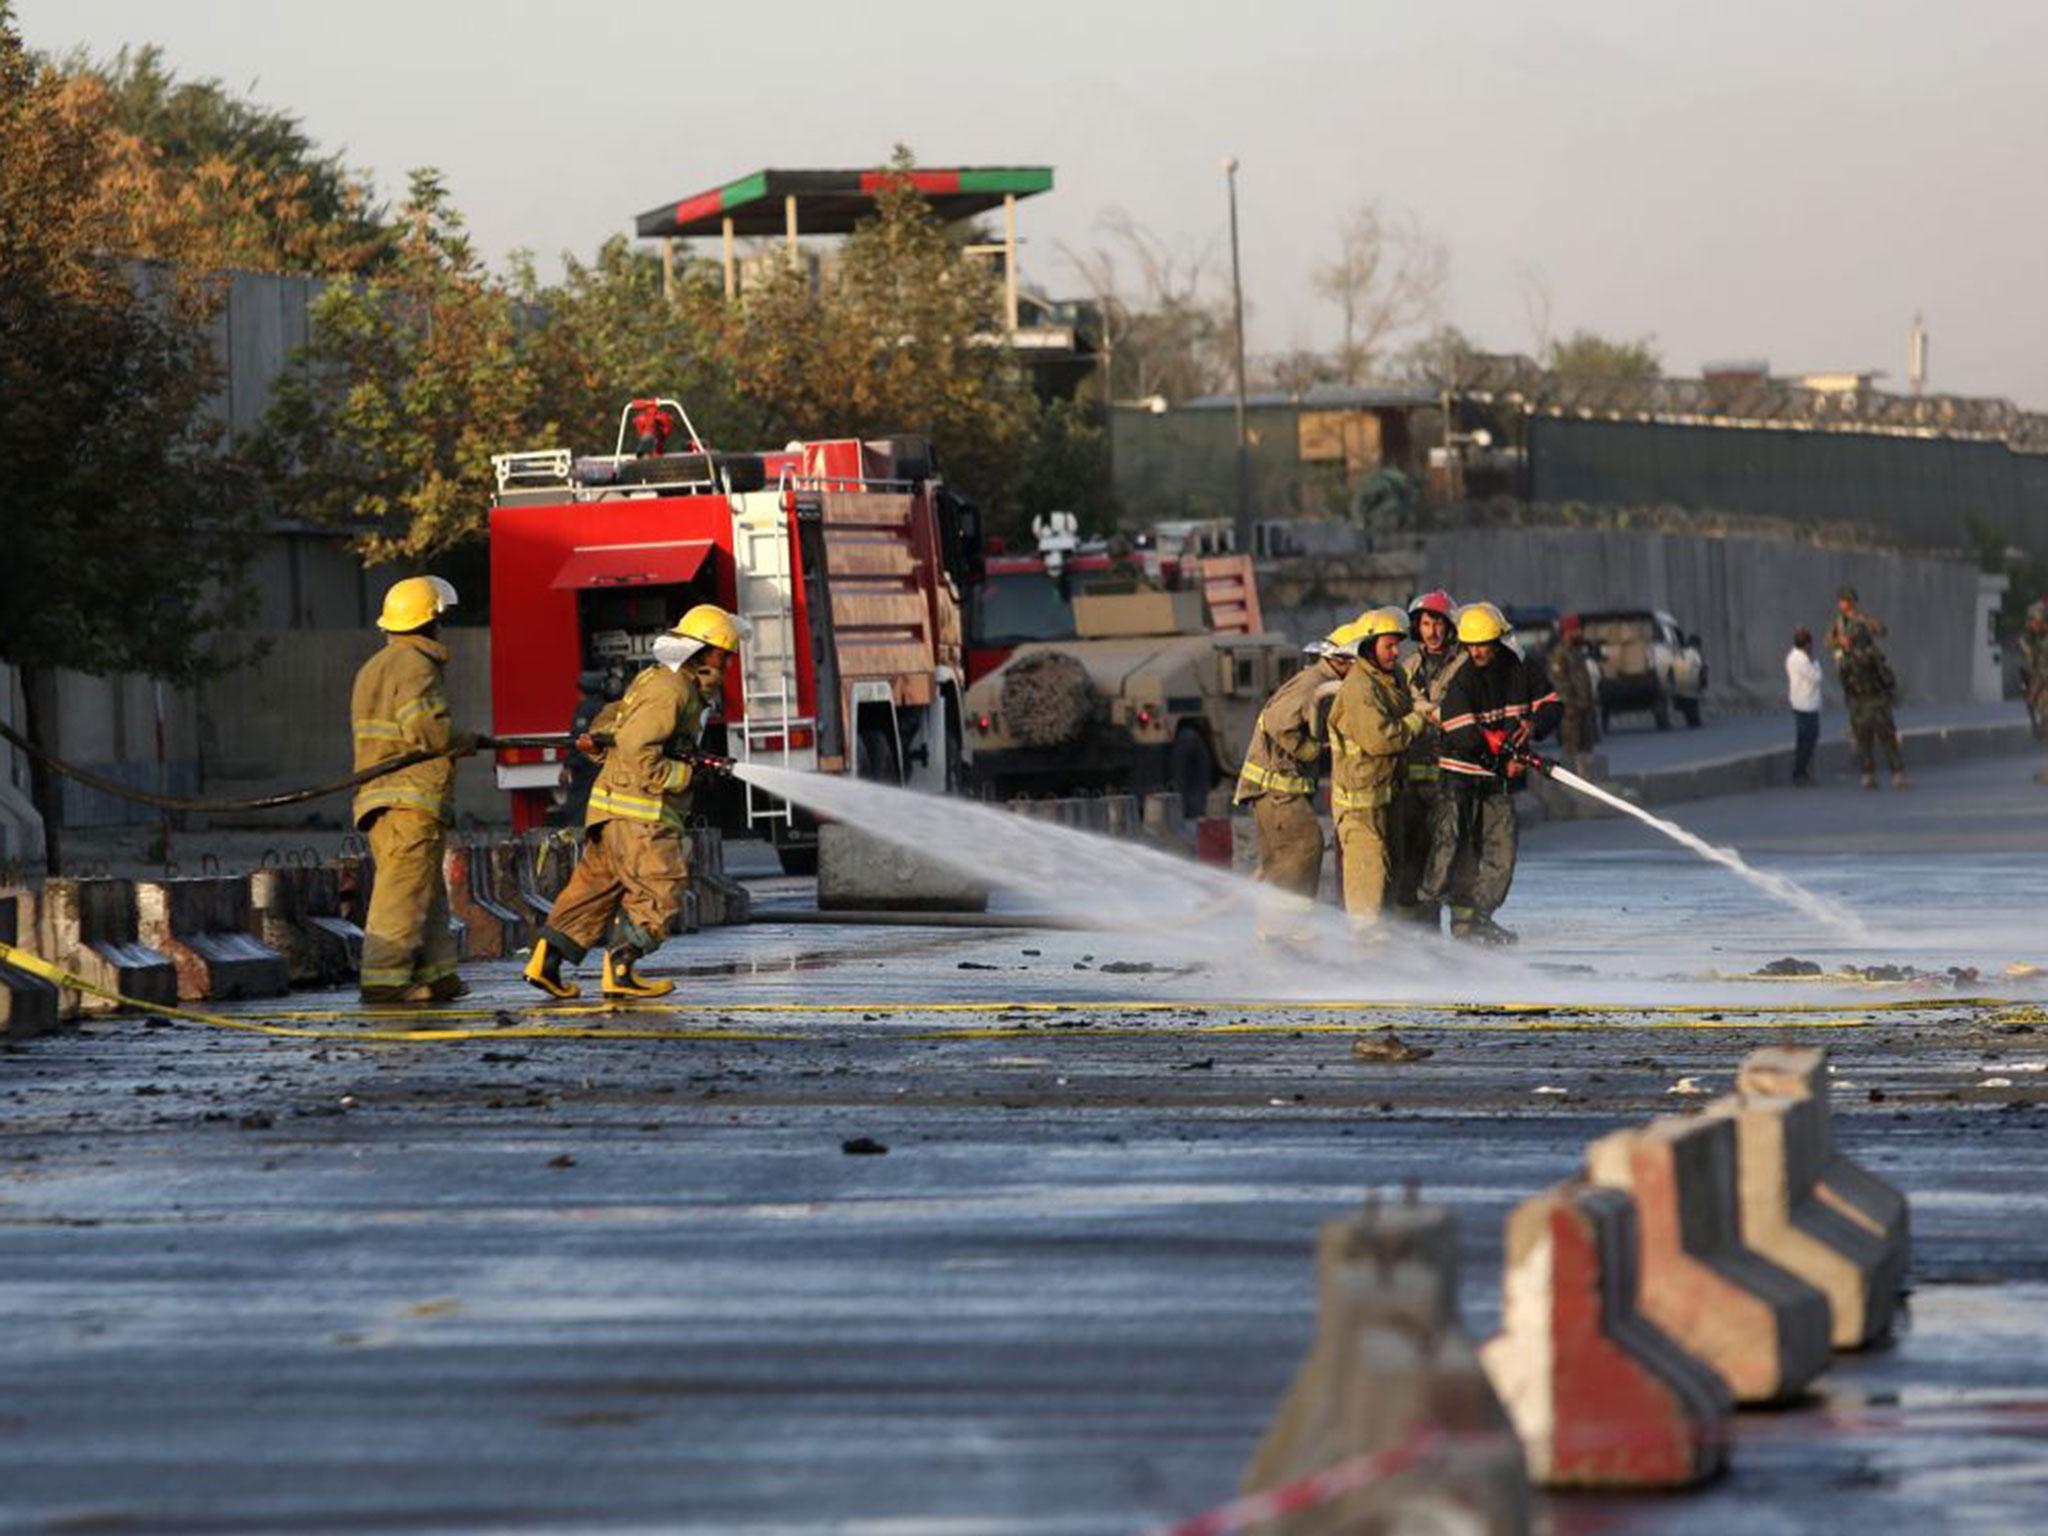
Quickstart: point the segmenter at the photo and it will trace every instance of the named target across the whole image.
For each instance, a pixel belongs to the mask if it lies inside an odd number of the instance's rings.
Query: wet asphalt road
[[[2048,1519],[2048,1027],[2029,1010],[1966,1005],[1955,990],[1670,982],[1819,950],[1745,891],[1620,826],[1570,824],[1532,835],[1514,904],[1527,953],[1658,1000],[1916,1002],[1914,1010],[1696,1015],[1441,1013],[1374,1003],[1322,1008],[1239,997],[1229,955],[1190,975],[1183,949],[1126,935],[750,927],[679,940],[666,955],[698,1010],[582,1020],[732,1031],[715,1039],[609,1042],[509,1039],[423,1047],[259,1038],[125,1020],[25,1044],[0,1059],[0,1526],[52,1530],[559,1530],[1132,1532],[1224,1499],[1314,1327],[1309,1251],[1316,1222],[1410,1177],[1461,1213],[1467,1322],[1485,1333],[1497,1312],[1500,1217],[1515,1200],[1568,1173],[1594,1135],[1692,1101],[1666,1092],[1684,1076],[1719,1090],[1742,1050],[1766,1040],[1817,1039],[1832,1048],[1844,1145],[1913,1196],[1915,1296],[1895,1346],[1836,1364],[1813,1405],[1742,1420],[1732,1477],[1684,1499],[1546,1501],[1552,1531],[2038,1530]],[[1911,802],[1830,792],[1683,807],[1687,821],[1834,895],[1905,877],[1922,896],[1861,962],[1974,963],[1986,978],[1960,991],[2044,1000],[1991,968],[2048,948],[2041,838],[2048,798],[2005,761],[1929,776]],[[1389,1021],[1434,1056],[1398,1066],[1353,1059],[1355,1028]],[[510,965],[474,967],[483,1028],[524,1000]],[[836,1009],[773,1014],[728,1006],[772,1001]],[[967,1014],[907,1010],[946,999],[991,1005]]]

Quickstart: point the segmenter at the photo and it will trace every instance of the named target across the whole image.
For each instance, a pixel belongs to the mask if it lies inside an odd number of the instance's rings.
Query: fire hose
[[[349,791],[393,773],[437,758],[463,755],[455,749],[418,749],[329,783],[262,796],[227,800],[216,800],[166,795],[143,789],[68,762],[33,743],[4,721],[0,721],[0,738],[51,771],[114,797],[166,811],[201,814],[238,814],[286,807]],[[474,738],[477,749],[491,749],[565,745],[570,741],[566,735],[484,736]],[[709,753],[678,753],[699,770],[710,773],[730,772],[732,760]],[[576,742],[599,748],[611,745],[611,736],[602,734]]]

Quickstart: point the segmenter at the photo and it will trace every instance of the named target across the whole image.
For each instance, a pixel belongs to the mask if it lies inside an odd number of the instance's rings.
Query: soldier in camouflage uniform
[[[1430,856],[1440,777],[1438,761],[1442,738],[1433,720],[1426,722],[1408,750],[1388,818],[1392,862],[1388,900],[1397,915],[1436,928],[1440,926],[1440,904],[1420,902],[1417,892]],[[1454,642],[1455,607],[1448,593],[1440,590],[1422,594],[1409,605],[1409,619],[1415,648],[1402,658],[1399,670],[1413,697],[1435,709],[1454,675],[1466,664],[1466,652]]]
[[[1580,618],[1576,613],[1565,615],[1559,624],[1559,636],[1548,657],[1550,682],[1560,708],[1559,744],[1571,770],[1583,777],[1591,774],[1594,722],[1597,700]]]
[[[2048,737],[2048,596],[2028,606],[2020,642],[2022,655],[2022,681],[2035,737]]]
[[[1864,789],[1876,789],[1875,758],[1879,747],[1885,752],[1893,788],[1909,786],[1893,714],[1896,691],[1895,675],[1877,641],[1887,633],[1882,621],[1860,609],[1855,588],[1846,586],[1838,592],[1838,612],[1826,637],[1845,696],[1851,734]]]

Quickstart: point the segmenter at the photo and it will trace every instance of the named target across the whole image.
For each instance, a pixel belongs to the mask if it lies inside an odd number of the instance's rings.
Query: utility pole
[[[1247,427],[1245,339],[1236,182],[1238,162],[1234,156],[1225,156],[1221,162],[1228,188],[1235,341],[1235,414],[1237,477],[1236,542],[1239,552],[1255,558]]]

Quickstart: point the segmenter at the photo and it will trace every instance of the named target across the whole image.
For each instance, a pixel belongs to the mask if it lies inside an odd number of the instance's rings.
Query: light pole
[[[1236,184],[1238,161],[1234,156],[1225,156],[1220,163],[1227,180],[1229,208],[1235,343],[1235,413],[1237,481],[1236,520],[1236,544],[1239,551],[1254,558],[1250,473],[1246,416],[1246,378],[1244,312],[1242,289]]]

